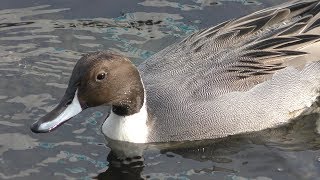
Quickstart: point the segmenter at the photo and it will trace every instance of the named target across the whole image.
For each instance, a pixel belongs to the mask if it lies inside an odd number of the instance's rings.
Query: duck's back
[[[190,140],[221,137],[242,132],[255,131],[275,126],[297,116],[312,104],[317,98],[320,85],[320,67],[314,47],[318,47],[320,22],[318,13],[320,9],[319,1],[296,1],[290,3],[263,10],[236,20],[231,20],[211,28],[205,29],[188,37],[179,43],[174,44],[159,52],[139,66],[140,73],[144,83],[147,94],[147,104],[152,116],[150,122],[149,141],[173,141]]]

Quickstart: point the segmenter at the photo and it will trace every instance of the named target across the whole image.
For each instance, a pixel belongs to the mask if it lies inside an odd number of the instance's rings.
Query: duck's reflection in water
[[[298,157],[299,154],[295,154],[293,159],[293,153],[299,153],[308,150],[316,150],[320,149],[320,136],[317,132],[316,127],[317,121],[320,117],[319,114],[312,114],[300,118],[287,125],[272,129],[267,129],[263,131],[239,135],[232,136],[220,139],[184,142],[148,144],[135,144],[108,140],[108,146],[113,147],[112,151],[108,154],[107,160],[109,163],[109,168],[104,172],[99,174],[95,179],[152,179],[152,175],[145,174],[144,169],[153,166],[149,161],[149,157],[160,152],[160,154],[166,157],[174,157],[176,161],[188,159],[200,162],[210,161],[211,166],[206,168],[198,167],[195,163],[192,173],[208,173],[217,177],[223,177],[212,173],[219,172],[225,174],[238,174],[243,177],[247,175],[251,177],[264,175],[268,177],[276,178],[283,177],[274,172],[274,169],[281,171],[281,168],[291,166],[303,171],[305,163],[310,163],[310,159],[307,156],[305,162]],[[168,165],[177,170],[177,164],[172,164],[168,163]],[[286,177],[290,177],[291,171],[287,171]],[[298,176],[302,178],[303,172]],[[161,163],[165,163],[163,158]],[[315,173],[310,176],[314,177]],[[315,159],[318,157],[310,157]]]
[[[123,159],[119,159],[117,155],[112,151],[108,154],[107,160],[109,163],[109,168],[104,172],[99,174],[95,179],[103,180],[107,179],[116,180],[127,180],[144,179],[144,178],[140,177],[144,167],[144,160],[142,156],[138,156],[131,158],[127,157],[124,161]]]

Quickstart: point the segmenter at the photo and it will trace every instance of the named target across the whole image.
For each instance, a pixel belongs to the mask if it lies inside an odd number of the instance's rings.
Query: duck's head
[[[119,116],[125,116],[134,114],[140,110],[143,105],[144,99],[144,88],[137,68],[126,58],[122,56],[107,52],[96,52],[84,56],[78,61],[73,70],[66,92],[58,105],[49,113],[31,125],[31,129],[33,132],[40,133],[49,132],[53,130],[88,107],[98,106],[103,104],[112,106],[112,111]]]

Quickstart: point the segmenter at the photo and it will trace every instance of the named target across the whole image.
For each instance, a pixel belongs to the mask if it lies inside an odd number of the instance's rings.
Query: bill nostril
[[[66,104],[65,106],[67,106],[71,104],[72,102],[72,100],[69,100]]]

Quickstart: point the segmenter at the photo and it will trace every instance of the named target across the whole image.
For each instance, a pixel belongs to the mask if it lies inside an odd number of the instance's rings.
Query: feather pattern
[[[227,21],[215,26],[197,32],[178,43],[172,45],[159,52],[138,67],[144,82],[147,93],[148,106],[157,120],[152,121],[152,133],[150,133],[149,141],[159,141],[188,140],[218,137],[270,127],[280,124],[295,116],[285,116],[280,114],[295,111],[307,107],[317,94],[319,88],[320,66],[318,60],[312,51],[320,39],[319,30],[320,22],[319,18],[320,4],[319,0],[304,0],[291,2],[275,7],[265,9],[241,18]],[[286,99],[290,97],[295,97],[295,93],[310,93],[305,99],[300,99],[290,104],[297,104],[296,106],[285,103],[281,103],[274,99],[276,95],[280,98]],[[257,108],[251,111],[246,111],[242,107]],[[309,85],[304,89],[296,86],[304,86],[303,82]],[[287,90],[281,84],[285,84],[293,90]],[[201,132],[191,130],[195,128],[202,128]],[[269,93],[265,97],[256,94],[262,94]],[[243,111],[234,110],[239,108]]]

